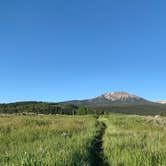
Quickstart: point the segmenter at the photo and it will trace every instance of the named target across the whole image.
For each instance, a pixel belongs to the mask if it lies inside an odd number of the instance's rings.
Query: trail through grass
[[[46,116],[0,116],[0,165],[5,166],[109,166],[166,166],[166,118],[145,117],[129,115],[112,115],[99,116],[98,120],[95,116],[56,116],[50,115]]]
[[[103,147],[103,136],[105,133],[106,126],[105,123],[104,123],[101,121],[97,120],[97,124],[96,124],[98,129],[96,133],[96,137],[95,135],[94,140],[92,140],[92,144],[90,153],[91,155],[91,166],[108,166],[108,163],[104,160]]]

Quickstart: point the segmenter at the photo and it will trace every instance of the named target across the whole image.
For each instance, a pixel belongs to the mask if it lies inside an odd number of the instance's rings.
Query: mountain
[[[166,104],[166,100],[161,100],[159,101],[155,102],[161,104]]]
[[[103,94],[94,98],[89,99],[85,100],[77,100],[69,101],[58,103],[40,102],[34,101],[24,102],[8,103],[0,104],[0,114],[24,113],[48,114],[66,114],[73,115],[78,108],[84,106],[88,108],[88,112],[104,113],[105,112],[130,114],[145,115],[165,115],[166,117],[166,104],[160,104],[161,100],[159,103],[149,101],[141,97],[125,92],[113,92],[109,93]]]
[[[91,99],[81,100],[76,100],[63,102],[63,104],[72,104],[80,106],[113,106],[130,105],[138,105],[149,104],[153,103],[141,97],[131,94],[130,94],[126,92],[112,92],[110,93],[106,93]]]

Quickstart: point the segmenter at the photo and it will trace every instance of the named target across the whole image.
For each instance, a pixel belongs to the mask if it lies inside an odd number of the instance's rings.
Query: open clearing
[[[115,166],[162,166],[166,165],[166,118],[156,117],[148,117],[128,115],[123,115],[114,114],[110,115],[106,115],[98,117],[90,115],[84,116],[65,116],[55,115],[33,116],[0,116],[0,165],[5,166],[95,166],[99,165],[108,166],[106,165]]]

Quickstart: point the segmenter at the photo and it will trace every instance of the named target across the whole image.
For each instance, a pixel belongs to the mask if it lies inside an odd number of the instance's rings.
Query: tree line
[[[90,109],[86,107],[80,107],[73,105],[64,105],[56,103],[38,102],[15,102],[17,103],[4,104],[0,104],[0,114],[20,114],[18,113],[27,114],[32,114],[30,113],[37,114],[59,114],[74,115],[78,115],[95,114],[102,114],[105,112],[101,111],[95,111],[97,110]]]

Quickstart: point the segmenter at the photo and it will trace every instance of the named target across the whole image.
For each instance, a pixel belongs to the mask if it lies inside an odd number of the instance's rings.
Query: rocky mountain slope
[[[132,105],[147,104],[149,104],[153,103],[141,97],[131,94],[130,94],[126,92],[112,92],[110,93],[106,93],[91,99],[81,100],[76,100],[64,102],[62,103],[66,104],[72,104],[76,105],[91,106],[109,106]]]

